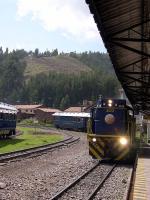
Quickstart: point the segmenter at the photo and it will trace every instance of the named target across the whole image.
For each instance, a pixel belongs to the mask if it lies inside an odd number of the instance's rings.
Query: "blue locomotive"
[[[58,112],[54,114],[53,113],[54,119],[54,124],[56,128],[58,128],[70,130],[82,131],[85,132],[87,128],[87,122],[90,116],[90,113],[81,112],[77,113],[67,112]]]
[[[3,139],[1,138],[6,138],[8,137],[16,134],[16,118],[17,110],[14,106],[2,103],[0,103],[0,138]]]
[[[91,115],[88,126],[88,134],[87,136],[89,144],[89,153],[93,158],[101,160],[101,159],[118,160],[123,160],[130,159],[134,155],[135,149],[135,120],[134,113],[133,109],[126,104],[126,100],[122,99],[104,99],[100,98],[97,103],[97,104],[91,111]]]

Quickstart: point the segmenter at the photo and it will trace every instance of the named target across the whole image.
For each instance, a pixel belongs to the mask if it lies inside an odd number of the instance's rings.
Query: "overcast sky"
[[[0,11],[1,15],[0,20],[0,44],[3,48],[18,49],[23,48],[27,50],[33,50],[38,47],[42,51],[47,49],[51,50],[56,48],[60,51],[68,52],[73,51],[81,52],[84,51],[95,51],[106,52],[101,39],[92,15],[91,15],[87,5],[86,6],[85,0],[0,0]]]

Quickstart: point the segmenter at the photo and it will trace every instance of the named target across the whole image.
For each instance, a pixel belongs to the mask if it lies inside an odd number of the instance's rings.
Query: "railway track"
[[[61,191],[51,198],[50,200],[65,199],[83,199],[90,200],[94,198],[98,191],[99,190],[102,188],[104,183],[109,177],[113,171],[117,164],[109,165],[101,165],[101,162],[99,162],[86,172],[71,183]],[[87,191],[87,187],[88,187],[88,191],[86,194],[86,198],[85,196],[84,189],[86,188]],[[91,184],[92,180],[93,177],[93,181],[94,185]],[[101,169],[99,168],[103,168],[103,170]],[[88,192],[88,196],[87,194]],[[88,186],[87,185],[88,183]]]
[[[80,139],[79,137],[75,137],[72,136],[68,137],[68,138],[58,142],[52,144],[48,144],[37,147],[35,147],[28,149],[21,150],[13,152],[6,153],[2,154],[0,154],[0,163],[14,160],[14,159],[27,157],[29,156],[33,157],[41,155],[48,152],[48,151],[52,151],[51,152],[55,150],[56,149],[62,148],[64,147],[68,147],[70,145],[75,143],[79,141]]]

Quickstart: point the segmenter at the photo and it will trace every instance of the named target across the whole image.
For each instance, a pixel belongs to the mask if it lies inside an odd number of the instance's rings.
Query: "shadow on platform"
[[[140,146],[138,151],[139,157],[148,158],[150,158],[150,145],[146,144],[141,144],[141,146]]]

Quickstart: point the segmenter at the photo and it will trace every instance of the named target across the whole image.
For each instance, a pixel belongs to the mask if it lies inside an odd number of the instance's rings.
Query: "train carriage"
[[[88,132],[89,152],[89,153],[93,158],[101,160],[101,159],[116,160],[124,160],[129,159],[134,155],[135,149],[135,123],[134,112],[132,108],[126,105],[126,100],[120,99],[99,99],[99,100],[96,106],[91,111],[91,116],[89,124]]]
[[[87,126],[87,122],[90,116],[90,113],[81,112],[75,113],[77,112],[58,112],[54,114],[53,113],[54,119],[54,124],[56,128],[59,128],[71,130],[82,131],[86,132]]]
[[[16,118],[17,110],[14,106],[2,103],[0,103],[0,138],[5,138],[16,134]]]

